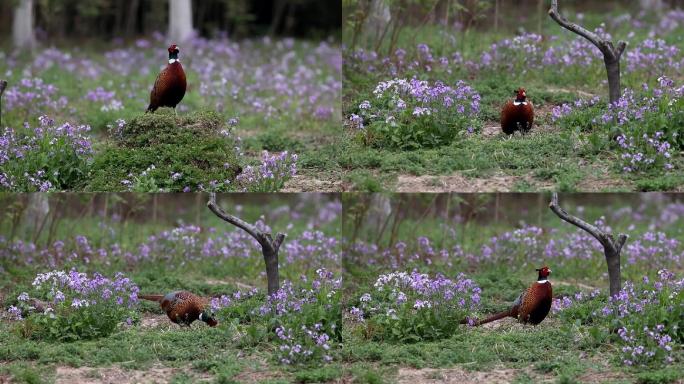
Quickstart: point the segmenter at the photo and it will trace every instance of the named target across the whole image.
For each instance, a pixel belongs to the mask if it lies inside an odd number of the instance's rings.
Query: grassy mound
[[[172,191],[181,191],[186,187],[196,190],[200,184],[207,188],[214,182],[225,187],[218,189],[229,189],[223,183],[227,180],[231,181],[242,171],[237,159],[234,139],[221,132],[229,130],[218,114],[212,111],[195,112],[187,116],[176,116],[171,109],[161,109],[153,114],[145,114],[138,116],[125,126],[121,132],[117,132],[113,142],[105,147],[95,158],[92,170],[91,179],[85,189],[91,191],[123,191],[131,189],[137,191],[155,191],[161,189]]]

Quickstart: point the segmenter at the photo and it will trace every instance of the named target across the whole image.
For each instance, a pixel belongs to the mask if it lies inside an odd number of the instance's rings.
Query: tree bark
[[[172,43],[181,43],[186,41],[192,37],[193,33],[191,0],[169,0],[169,27],[168,36]]]
[[[33,0],[21,0],[16,7],[14,11],[14,16],[12,30],[13,43],[16,48],[23,49],[32,49],[35,47],[36,43],[34,31]]]
[[[558,10],[558,0],[552,0],[549,12],[549,16],[562,27],[572,32],[585,38],[598,48],[602,52],[607,73],[609,88],[609,97],[610,103],[614,103],[618,101],[621,95],[620,76],[620,66],[619,64],[621,56],[625,49],[627,44],[623,41],[619,41],[616,48],[613,42],[605,39],[577,24],[568,21]]]
[[[611,297],[617,295],[621,288],[621,275],[620,264],[621,250],[629,236],[620,233],[616,241],[611,233],[608,233],[568,213],[558,205],[558,193],[553,193],[549,207],[559,218],[585,231],[590,234],[599,241],[604,248],[604,253],[607,263],[609,279],[609,289]]]
[[[219,218],[243,230],[253,237],[261,246],[266,268],[268,289],[268,296],[275,294],[280,289],[279,281],[278,258],[279,249],[286,236],[284,233],[277,233],[274,240],[271,234],[261,231],[255,226],[244,221],[239,218],[225,212],[216,203],[216,194],[211,192],[209,201],[207,204],[208,208]]]

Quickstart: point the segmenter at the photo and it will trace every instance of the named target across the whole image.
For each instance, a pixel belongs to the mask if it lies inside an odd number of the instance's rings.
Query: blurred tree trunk
[[[364,22],[362,27],[367,40],[371,39],[376,41],[375,42],[376,51],[379,48],[386,35],[392,20],[390,9],[387,3],[383,0],[371,0],[369,13]]]
[[[139,0],[131,0],[128,7],[126,19],[125,33],[127,37],[132,37],[135,33],[135,28],[137,23],[137,19],[139,4]]]
[[[542,35],[543,29],[543,24],[544,16],[543,14],[544,0],[538,0],[537,10],[538,14],[538,25],[537,27],[539,36],[540,35]]]
[[[282,20],[287,6],[287,0],[275,0],[273,4],[273,16],[269,30],[269,35],[275,35]]]
[[[499,20],[500,4],[499,0],[495,0],[494,20],[494,26],[495,32],[498,32],[499,26]]]
[[[655,12],[658,16],[661,16],[666,6],[663,0],[639,0],[640,6],[642,10]]]
[[[169,0],[169,16],[168,25],[169,23],[168,37],[171,43],[182,43],[192,37],[193,33],[191,0]]]
[[[23,222],[29,225],[33,230],[39,227],[40,221],[45,218],[50,211],[50,204],[48,201],[48,195],[45,193],[29,193],[28,198],[28,206],[24,214]]]
[[[14,16],[12,30],[12,36],[14,47],[22,49],[32,49],[35,47],[36,43],[34,32],[33,0],[20,0],[17,5],[14,11]]]
[[[2,110],[1,106],[2,96],[8,84],[6,80],[0,80],[0,128],[2,125]]]

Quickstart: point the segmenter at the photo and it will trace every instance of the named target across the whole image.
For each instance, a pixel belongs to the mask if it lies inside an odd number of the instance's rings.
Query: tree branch
[[[608,241],[608,237],[606,233],[602,231],[594,225],[590,224],[579,218],[568,213],[563,208],[559,206],[557,193],[553,193],[551,203],[550,201],[549,207],[553,212],[563,220],[569,223],[582,229],[590,234],[594,237],[603,245]]]
[[[604,249],[604,253],[608,270],[610,295],[613,296],[619,293],[621,286],[621,273],[620,268],[621,250],[628,237],[624,234],[619,234],[616,242],[613,235],[602,230],[568,213],[558,205],[558,193],[553,193],[549,207],[558,217],[567,222],[574,225],[590,234],[600,242]]]
[[[270,233],[261,231],[255,226],[246,222],[239,218],[225,212],[216,204],[216,193],[210,193],[210,198],[207,204],[208,208],[217,216],[223,220],[243,230],[252,236],[261,245],[266,269],[268,285],[268,294],[271,295],[277,292],[280,287],[279,283],[278,260],[278,255],[279,249],[286,236],[284,233],[277,233],[274,241]]]
[[[277,233],[275,241],[273,242],[273,246],[276,253],[278,253],[280,246],[286,237],[286,235],[282,233]]]
[[[549,16],[562,27],[578,35],[583,37],[597,47],[603,55],[608,79],[609,95],[610,104],[618,101],[621,95],[620,78],[620,58],[626,47],[627,43],[624,41],[619,41],[616,48],[612,41],[602,38],[597,34],[575,23],[571,22],[561,14],[558,8],[558,0],[551,0],[551,7],[548,12]]]
[[[628,238],[629,237],[625,234],[619,234],[617,243],[616,244],[616,248],[618,255],[621,251],[621,250],[625,243]]]
[[[583,37],[593,43],[598,48],[603,51],[602,45],[600,44],[606,42],[596,34],[575,23],[571,22],[561,14],[558,10],[558,5],[557,0],[552,0],[550,9],[548,13],[551,18],[564,28],[570,31]]]
[[[263,233],[256,228],[255,226],[244,221],[239,218],[227,213],[220,208],[216,203],[216,193],[210,193],[210,199],[207,205],[210,210],[217,216],[223,220],[240,228],[244,230],[254,238],[261,244],[262,242]]]

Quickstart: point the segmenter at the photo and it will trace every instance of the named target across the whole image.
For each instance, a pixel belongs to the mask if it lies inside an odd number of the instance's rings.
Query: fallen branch
[[[549,208],[559,217],[563,220],[585,231],[590,234],[599,241],[604,248],[604,253],[607,263],[609,279],[609,288],[611,297],[618,294],[621,288],[621,282],[620,259],[621,250],[626,241],[628,236],[624,234],[619,234],[616,242],[611,233],[606,232],[593,225],[586,222],[581,219],[566,212],[563,208],[559,206],[557,193],[553,193]]]
[[[221,219],[243,230],[253,237],[261,246],[266,268],[268,287],[268,294],[271,295],[277,292],[280,287],[279,283],[278,254],[280,246],[287,235],[278,232],[274,240],[270,233],[261,231],[255,226],[246,222],[239,218],[223,211],[216,203],[216,194],[211,192],[209,201],[207,205],[212,212]]]
[[[627,43],[624,41],[619,41],[616,48],[613,42],[602,38],[595,33],[588,30],[581,26],[566,19],[558,10],[558,0],[552,0],[550,9],[548,12],[550,17],[562,27],[572,32],[585,38],[598,48],[602,53],[604,57],[604,61],[607,72],[609,89],[609,96],[610,104],[618,101],[621,95],[620,76],[620,58],[626,47]]]

